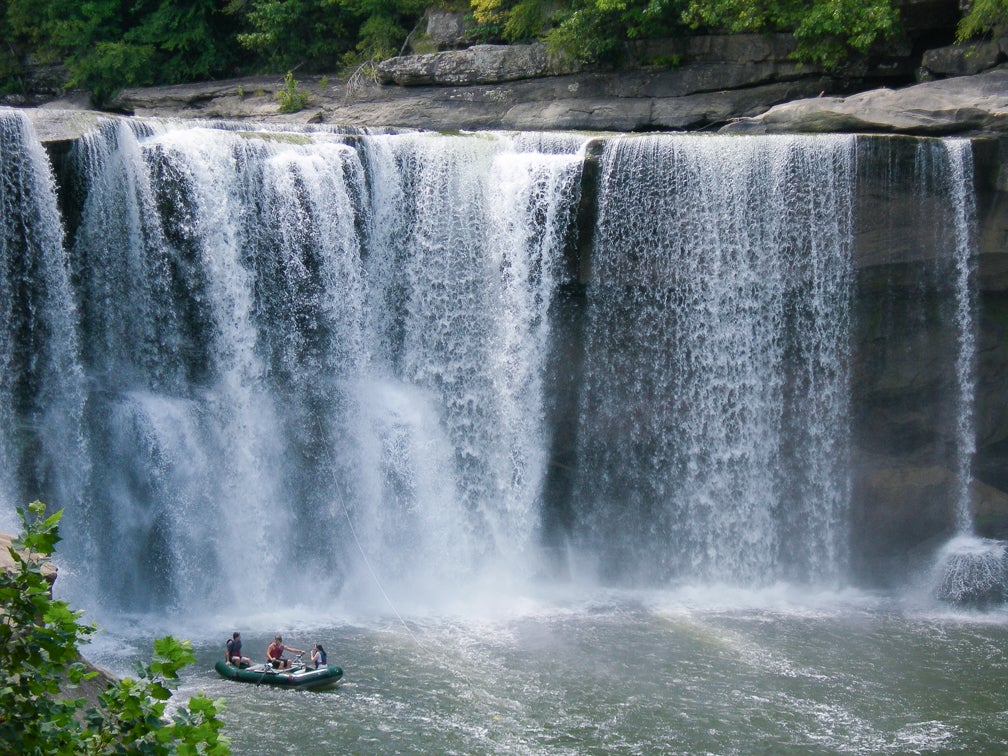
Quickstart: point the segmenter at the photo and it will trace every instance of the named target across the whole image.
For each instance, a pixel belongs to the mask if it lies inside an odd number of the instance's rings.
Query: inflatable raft
[[[234,681],[291,688],[314,689],[335,685],[343,675],[342,669],[336,665],[321,666],[317,669],[307,667],[302,664],[293,666],[289,669],[275,669],[267,664],[259,664],[246,667],[238,667],[221,660],[215,663],[215,670],[223,677]]]

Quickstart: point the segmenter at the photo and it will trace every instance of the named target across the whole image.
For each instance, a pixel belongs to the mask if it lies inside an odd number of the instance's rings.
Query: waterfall
[[[572,567],[588,564],[603,581],[647,585],[721,582],[750,587],[781,581],[833,586],[849,578],[855,440],[854,353],[858,211],[876,195],[854,198],[863,141],[847,136],[750,137],[631,135],[594,140],[575,134],[354,134],[114,119],[75,142],[61,163],[59,195],[48,157],[22,115],[0,114],[2,260],[0,285],[0,512],[12,529],[14,507],[36,497],[66,511],[60,583],[76,598],[115,611],[210,611],[273,600],[279,585],[312,585],[314,595],[349,603],[376,600],[376,587],[416,606],[510,581],[518,585],[558,566],[540,561],[547,548],[564,543]],[[969,512],[976,349],[972,168],[969,141],[921,141],[914,171],[929,240],[925,309],[940,299],[941,340],[954,330],[955,363],[936,380],[937,440],[922,442],[921,464],[950,468],[959,539],[948,554],[995,554],[981,568],[996,575],[1005,553],[973,535]],[[958,594],[975,559],[943,556],[946,595]]]
[[[849,493],[848,363],[853,141],[852,137],[764,139],[680,137],[630,137],[609,144],[603,157],[595,261],[590,282],[585,386],[580,416],[577,496],[582,547],[603,555],[609,574],[633,579],[726,581],[753,585],[780,578],[835,580],[843,570]]]
[[[944,228],[950,253],[954,294],[954,319],[957,342],[955,365],[955,392],[954,471],[955,534],[937,552],[929,579],[934,593],[938,598],[957,604],[974,604],[999,603],[1008,598],[1008,548],[1003,541],[978,537],[974,531],[971,503],[973,457],[976,449],[974,418],[976,351],[976,293],[974,261],[976,243],[972,151],[968,140],[947,140],[942,143],[941,168],[927,167],[922,175],[934,176],[942,194],[952,199]]]
[[[549,309],[562,274],[562,247],[577,202],[584,140],[575,136],[543,139],[505,137],[461,138],[427,135],[375,136],[364,145],[372,188],[372,223],[366,264],[372,317],[371,370],[375,380],[364,400],[366,468],[380,474],[370,481],[371,492],[356,501],[371,501],[366,539],[410,534],[408,543],[388,543],[378,548],[388,570],[410,553],[423,555],[418,563],[458,569],[500,558],[514,569],[532,557],[549,436],[544,420],[543,373],[550,328]],[[408,531],[381,526],[389,519],[409,523]]]
[[[52,171],[47,157],[28,120],[19,113],[0,110],[0,352],[0,526],[9,531],[15,530],[14,508],[26,504],[22,492],[33,491],[32,498],[43,497],[66,501],[70,526],[79,523],[83,489],[89,471],[81,425],[84,398],[76,335],[76,316]]]
[[[379,579],[407,593],[473,578],[493,566],[515,576],[531,573],[549,440],[545,419],[543,374],[556,289],[565,275],[563,249],[579,199],[585,137],[493,134],[469,137],[406,134],[368,137],[330,133],[249,132],[198,125],[111,120],[73,146],[69,170],[78,186],[68,202],[76,220],[68,256],[75,289],[59,299],[68,319],[59,332],[76,336],[69,372],[87,386],[86,409],[77,423],[90,448],[89,476],[77,485],[76,530],[65,534],[78,551],[90,554],[79,591],[105,605],[141,610],[184,604],[194,610],[271,597],[277,584],[310,580],[320,595],[367,589],[361,557],[374,565]],[[63,250],[57,238],[44,253]],[[43,454],[58,467],[60,454]]]

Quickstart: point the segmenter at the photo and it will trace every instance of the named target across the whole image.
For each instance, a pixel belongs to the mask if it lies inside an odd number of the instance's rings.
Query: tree
[[[249,0],[241,5],[251,30],[238,35],[239,43],[261,56],[270,67],[292,70],[299,67],[319,71],[333,70],[368,60],[388,58],[398,53],[410,29],[417,23],[427,4],[426,0]]]
[[[93,0],[83,3],[78,0],[7,0],[6,20],[13,42],[23,52],[31,52],[41,63],[63,63],[68,71],[67,86],[88,88],[96,101],[101,102],[123,87],[182,82],[208,78],[227,72],[234,62],[237,43],[231,28],[235,20],[226,15],[215,0]]]
[[[783,0],[776,2],[761,0],[691,0],[683,19],[694,28],[704,27],[723,30],[729,33],[791,31],[798,41],[797,58],[835,69],[854,53],[866,53],[874,43],[888,38],[896,32],[899,20],[898,11],[891,0]]]
[[[976,0],[970,4],[969,10],[960,22],[957,31],[957,39],[962,42],[972,39],[988,36],[996,38],[1008,33],[1008,0]]]
[[[126,678],[102,691],[99,704],[87,710],[86,698],[69,698],[61,689],[64,681],[71,689],[93,675],[80,660],[77,646],[93,634],[96,627],[79,623],[80,613],[71,609],[67,603],[53,599],[43,569],[44,560],[52,555],[57,541],[61,511],[46,517],[44,504],[37,501],[18,511],[25,531],[8,549],[15,566],[9,570],[0,570],[0,752],[26,754],[74,753],[225,754],[230,751],[217,713],[222,704],[199,694],[175,712],[171,721],[165,717],[165,709],[180,669],[195,660],[190,644],[168,636],[155,641],[152,663],[137,665],[137,679]]]

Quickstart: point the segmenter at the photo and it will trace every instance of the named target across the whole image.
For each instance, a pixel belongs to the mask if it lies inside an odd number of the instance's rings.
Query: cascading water
[[[849,490],[848,366],[854,139],[843,137],[764,140],[684,137],[632,137],[609,144],[603,158],[596,252],[589,293],[586,375],[579,431],[578,492],[581,544],[590,553],[602,553],[608,573],[631,578],[720,581],[753,585],[784,578],[815,582],[835,580],[843,572]]]
[[[388,558],[383,568],[415,569],[425,563],[467,571],[498,558],[512,570],[524,575],[532,553],[548,445],[543,406],[543,369],[550,327],[549,310],[562,275],[562,246],[577,200],[584,139],[576,137],[461,139],[419,135],[371,138],[364,146],[371,185],[372,225],[366,263],[373,339],[369,346],[373,381],[362,402],[366,469],[373,470],[366,540],[411,534],[411,544],[391,542],[377,549]],[[390,520],[408,523],[406,530],[381,526]]]
[[[515,576],[530,571],[548,439],[544,421],[542,369],[550,328],[549,312],[562,272],[562,245],[578,202],[584,138],[487,135],[477,138],[414,135],[351,137],[329,134],[243,133],[227,129],[110,121],[76,145],[71,164],[80,186],[71,259],[79,308],[80,360],[70,366],[88,379],[87,413],[75,425],[87,438],[92,453],[80,531],[69,534],[80,553],[98,554],[78,591],[104,604],[136,610],[185,603],[194,608],[269,597],[276,583],[310,579],[318,596],[367,585],[346,576],[359,566],[345,518],[381,580],[417,596],[417,588],[475,577],[498,563]],[[204,586],[219,576],[221,589],[209,596]],[[69,319],[62,332],[74,335],[77,325]]]
[[[64,231],[57,204],[54,182],[49,160],[26,118],[21,114],[0,112],[0,349],[0,528],[14,530],[14,508],[28,503],[22,499],[25,491],[47,491],[68,506],[70,523],[80,523],[83,484],[87,477],[88,462],[80,433],[84,398],[75,327],[77,316],[71,291],[63,241]]]
[[[975,389],[976,340],[974,267],[975,233],[972,153],[968,140],[949,140],[942,143],[940,151],[931,147],[930,154],[939,156],[941,166],[925,165],[920,171],[922,176],[933,177],[942,195],[952,198],[947,224],[940,225],[949,237],[946,244],[952,253],[957,351],[955,363],[955,522],[956,534],[938,550],[929,580],[937,597],[953,603],[999,603],[1008,598],[1008,548],[1004,541],[979,537],[974,530],[971,505],[972,464],[976,446],[973,409]]]
[[[64,586],[98,603],[133,610],[195,603],[234,605],[271,596],[278,581],[311,580],[317,593],[362,601],[372,591],[361,554],[382,584],[421,602],[474,578],[519,579],[533,575],[551,510],[567,507],[573,557],[594,560],[605,578],[653,585],[702,581],[757,586],[780,580],[835,584],[846,576],[851,480],[852,237],[856,142],[852,137],[726,138],[664,135],[606,140],[600,156],[597,213],[582,327],[554,328],[574,304],[571,251],[588,139],[582,136],[287,133],[121,120],[106,122],[71,150],[72,190],[63,198],[73,235],[66,248],[48,161],[23,118],[3,121],[5,262],[2,400],[5,514],[25,495],[40,495],[67,510]],[[919,173],[933,183],[928,193],[959,197],[952,229],[958,330],[955,463],[960,483],[960,534],[969,537],[968,482],[972,451],[971,199],[968,142],[922,146]],[[564,502],[548,500],[550,472],[566,464],[572,480]],[[566,402],[573,421],[558,445],[553,437]],[[202,586],[224,575],[212,598]],[[561,466],[556,451],[576,437]]]

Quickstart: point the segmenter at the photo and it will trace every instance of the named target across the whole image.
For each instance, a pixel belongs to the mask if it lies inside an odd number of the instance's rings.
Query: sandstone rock
[[[524,45],[478,45],[461,50],[418,55],[401,56],[381,62],[376,70],[379,81],[385,84],[397,84],[402,86],[480,84],[494,83],[570,73],[577,69],[576,63],[550,54],[543,44]]]
[[[910,552],[928,543],[933,543],[953,533],[958,526],[956,514],[947,502],[954,501],[953,491],[957,483],[956,476],[945,468],[934,466],[901,466],[870,469],[862,473],[855,486],[853,528],[862,550],[869,556],[890,551]],[[1008,530],[1008,493],[978,481],[972,481],[969,492],[973,519],[977,532],[986,537],[1004,537]]]
[[[41,108],[33,109],[28,109],[21,111],[31,120],[38,138],[44,143],[65,142],[74,141],[95,128],[101,120],[111,117],[107,114],[91,110],[73,109],[64,109],[46,106]]]
[[[971,497],[974,525],[978,533],[987,537],[1005,538],[1008,534],[1008,493],[992,486],[987,485],[981,482],[973,482],[971,489]]]
[[[881,88],[846,97],[823,97],[793,101],[776,106],[760,116],[735,121],[722,130],[729,133],[814,133],[859,131],[929,135],[945,135],[973,131],[1004,132],[1008,127],[1008,69],[1002,67],[974,76],[953,78],[919,84],[896,90]]]
[[[903,467],[869,469],[856,481],[854,496],[855,508],[852,514],[852,530],[864,556],[871,557],[895,551],[909,551],[929,540],[949,535],[955,528],[955,513],[948,507],[955,478],[948,470],[940,467]]]
[[[467,35],[473,25],[471,17],[464,13],[440,9],[431,9],[427,15],[426,35],[430,42],[434,44],[439,50],[461,47],[467,43]]]

